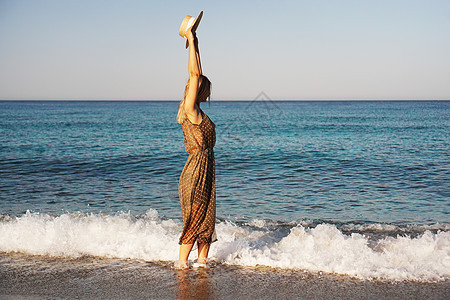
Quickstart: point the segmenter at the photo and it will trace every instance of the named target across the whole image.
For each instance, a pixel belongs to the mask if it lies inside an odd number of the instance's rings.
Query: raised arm
[[[198,64],[200,72],[200,76],[201,75],[203,74],[201,64],[199,48],[198,43],[198,38],[197,38],[195,33],[193,34],[194,36],[194,42],[195,48],[197,59]]]
[[[200,123],[197,121],[201,121],[201,115],[197,105],[195,105],[198,91],[199,83],[199,78],[202,73],[199,51],[198,50],[198,42],[197,38],[194,33],[189,30],[186,35],[189,45],[189,59],[188,63],[189,79],[189,89],[185,101],[185,111],[189,120],[194,123]]]

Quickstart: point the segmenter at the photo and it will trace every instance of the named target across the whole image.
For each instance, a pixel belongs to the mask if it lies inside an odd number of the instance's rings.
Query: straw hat
[[[203,11],[201,11],[196,19],[191,16],[187,15],[182,22],[179,31],[179,35],[182,37],[186,38],[186,34],[190,27],[191,28],[192,26],[192,32],[195,32],[200,22],[203,15]],[[188,46],[188,41],[186,41],[186,49]]]

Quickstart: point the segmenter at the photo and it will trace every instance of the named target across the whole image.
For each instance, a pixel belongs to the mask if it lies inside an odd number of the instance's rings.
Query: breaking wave
[[[218,240],[211,248],[210,258],[217,263],[247,266],[263,266],[342,274],[363,279],[435,281],[448,280],[450,273],[450,229],[448,224],[418,225],[408,225],[403,227],[389,224],[332,224],[324,222],[315,222],[284,223],[268,220],[253,220],[249,222],[234,222],[227,220],[221,220],[216,225]],[[174,261],[178,255],[178,240],[182,227],[181,221],[161,218],[156,210],[149,210],[145,215],[134,216],[129,213],[99,214],[70,213],[55,215],[28,212],[21,216],[15,217],[0,215],[0,252],[7,253],[17,252],[34,255],[45,255],[59,257],[78,257],[88,255],[111,258],[138,259],[148,261]]]

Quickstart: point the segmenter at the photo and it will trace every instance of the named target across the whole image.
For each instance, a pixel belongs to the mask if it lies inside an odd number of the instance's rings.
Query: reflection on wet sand
[[[214,298],[214,292],[210,282],[209,269],[205,268],[201,268],[197,269],[193,269],[177,270],[177,299],[210,299]]]
[[[368,298],[379,299],[450,299],[450,281],[431,283],[423,283],[411,281],[389,281],[361,280],[342,275],[313,273],[302,270],[261,267],[243,267],[211,262],[208,269],[196,268],[181,270],[173,269],[173,262],[148,262],[136,260],[125,260],[93,257],[67,258],[0,253],[0,299],[129,299],[302,299],[363,299]]]

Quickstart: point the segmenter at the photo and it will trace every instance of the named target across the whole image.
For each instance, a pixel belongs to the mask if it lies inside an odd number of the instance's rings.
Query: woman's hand
[[[194,39],[194,44],[197,51],[198,53],[198,39],[195,32],[193,33]]]
[[[196,34],[192,32],[192,27],[190,28],[186,31],[186,35],[185,36],[189,41],[194,40],[195,35]]]
[[[192,26],[189,30],[188,29],[186,33],[186,37],[191,45],[192,41],[197,49],[198,44],[198,40],[196,36],[196,33],[194,32],[192,32]]]

